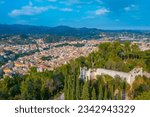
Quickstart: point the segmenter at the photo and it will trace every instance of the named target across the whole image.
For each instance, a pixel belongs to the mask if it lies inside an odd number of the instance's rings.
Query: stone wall
[[[108,75],[114,78],[117,76],[119,76],[122,80],[126,80],[129,84],[132,84],[135,79],[135,77],[141,75],[139,76],[143,76],[143,73],[142,68],[136,68],[131,71],[128,73],[111,70],[103,69],[100,68],[96,69],[91,69],[87,70],[85,67],[84,69],[80,69],[80,78],[84,79],[93,80],[91,79],[96,79],[96,76],[99,75]]]

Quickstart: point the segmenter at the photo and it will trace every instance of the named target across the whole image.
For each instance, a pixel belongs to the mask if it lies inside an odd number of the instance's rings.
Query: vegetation
[[[54,46],[57,47],[70,46],[80,47],[85,46],[85,44],[81,44],[79,43],[75,44],[63,43],[65,44],[61,44]]]
[[[97,51],[93,52],[86,57],[80,57],[74,60],[71,60],[69,64],[63,65],[59,68],[58,68],[53,71],[45,71],[41,73],[36,72],[36,68],[31,69],[28,75],[22,76],[16,76],[13,78],[5,78],[2,80],[0,80],[0,99],[39,99],[37,100],[45,99],[45,100],[49,99],[53,99],[59,92],[63,90],[64,94],[66,100],[90,100],[88,99],[97,100],[113,100],[115,99],[120,100],[125,99],[125,95],[129,99],[149,99],[150,83],[150,79],[145,77],[138,76],[131,86],[126,82],[117,76],[113,78],[107,75],[97,76],[97,80],[90,80],[84,81],[79,78],[80,72],[80,68],[85,66],[89,69],[90,68],[102,68],[120,71],[127,72],[131,71],[134,67],[142,67],[144,71],[150,72],[150,51],[140,51],[137,45],[131,45],[128,41],[121,45],[118,41],[113,43],[104,43],[100,44]]]
[[[66,77],[64,91],[65,95],[65,99],[74,99],[74,97],[79,97],[75,99],[85,99],[85,100],[89,99],[108,100],[115,100],[113,99],[121,100],[126,98],[130,99],[134,99],[138,96],[142,94],[145,90],[148,91],[150,90],[149,86],[150,82],[150,79],[149,79],[145,77],[140,77],[140,76],[134,81],[133,86],[131,86],[126,82],[122,80],[117,76],[113,78],[107,75],[97,76],[97,80],[85,81],[80,80],[79,77],[80,67],[86,66],[88,68],[102,68],[114,70],[118,71],[129,72],[136,67],[142,67],[144,71],[150,72],[149,67],[150,69],[149,61],[150,55],[150,51],[140,51],[140,50],[137,45],[132,45],[128,42],[123,43],[125,44],[120,44],[119,42],[116,42],[112,43],[104,43],[99,45],[99,47],[98,51],[94,52],[93,52],[87,57],[81,57],[73,61],[72,60],[68,66],[67,64],[67,76],[69,76],[69,80],[68,81]],[[70,95],[66,94],[70,94],[70,92],[77,92]],[[73,85],[76,84],[76,86]],[[69,81],[71,80],[72,82]]]
[[[145,92],[140,95],[134,99],[139,100],[150,100],[150,91],[146,92]]]
[[[32,100],[44,100],[53,99],[54,96],[62,90],[63,90],[63,77],[59,71],[58,72],[54,71],[46,71],[42,73],[37,73],[35,68],[32,68],[28,75],[22,77],[18,76],[19,77],[11,78],[7,77],[0,81],[0,99],[15,99]]]
[[[149,98],[150,100],[150,94],[148,97],[148,95],[150,91],[150,79],[145,77],[139,77],[141,76],[137,77],[132,86],[132,91],[131,89],[132,93],[132,98],[135,99],[145,99]],[[145,98],[142,97],[146,96],[145,97]]]
[[[45,61],[46,60],[50,60],[54,57],[52,56],[43,56],[42,55],[41,60]]]

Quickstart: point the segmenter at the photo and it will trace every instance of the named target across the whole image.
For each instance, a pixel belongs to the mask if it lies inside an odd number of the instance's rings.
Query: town
[[[29,69],[32,67],[36,67],[38,72],[42,72],[45,70],[52,70],[62,65],[67,63],[72,59],[78,58],[78,57],[82,56],[86,56],[91,52],[95,50],[96,50],[96,45],[100,43],[100,41],[96,40],[92,40],[88,41],[84,40],[85,41],[80,41],[62,42],[45,44],[42,40],[43,39],[39,39],[37,42],[37,46],[36,44],[24,45],[17,45],[13,46],[11,45],[5,46],[1,46],[1,51],[0,56],[2,56],[5,58],[10,58],[13,60],[7,60],[9,61],[5,64],[1,66],[0,71],[0,75],[4,77],[8,76],[17,75],[15,74],[22,75],[27,74]],[[30,55],[25,55],[22,57],[18,57],[18,60],[12,59],[15,55],[11,53],[19,54],[28,53],[32,51],[36,51]],[[7,52],[10,52],[10,54],[7,54]]]
[[[0,74],[1,78],[3,78],[7,76],[11,77],[14,75],[24,75],[28,73],[31,67],[36,67],[37,71],[38,72],[42,72],[46,70],[53,70],[58,67],[59,67],[63,64],[67,64],[72,59],[78,58],[78,57],[82,56],[86,56],[93,51],[97,51],[97,46],[101,43],[108,42],[112,42],[114,41],[107,38],[106,38],[94,40],[87,40],[67,41],[62,41],[50,43],[45,43],[43,39],[41,38],[42,39],[37,39],[35,44],[14,45],[10,44],[1,44],[0,47],[0,60],[2,64],[1,63],[0,70]],[[140,48],[142,51],[150,49],[150,43],[141,41],[132,41],[132,44],[138,44]],[[121,41],[124,39],[123,37]]]

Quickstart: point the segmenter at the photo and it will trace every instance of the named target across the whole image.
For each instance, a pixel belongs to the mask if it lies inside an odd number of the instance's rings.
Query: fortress
[[[127,73],[126,72],[122,72],[110,70],[98,68],[99,69],[89,69],[88,71],[86,67],[82,67],[84,68],[80,68],[80,79],[85,80],[89,79],[87,80],[97,79],[97,75],[108,75],[114,78],[117,76],[119,76],[122,80],[126,80],[128,82],[126,83],[132,84],[136,77],[137,76],[143,76],[143,72],[142,68],[135,68],[131,71]]]

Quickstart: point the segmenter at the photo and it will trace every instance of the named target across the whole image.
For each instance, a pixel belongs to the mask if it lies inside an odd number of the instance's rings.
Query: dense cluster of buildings
[[[22,75],[27,74],[29,70],[31,67],[35,67],[37,68],[37,72],[42,72],[45,70],[52,70],[62,65],[67,63],[72,59],[78,58],[78,57],[82,56],[86,56],[91,52],[97,49],[96,45],[100,43],[101,42],[97,40],[81,41],[63,42],[45,44],[41,41],[43,40],[38,40],[36,47],[34,44],[29,45],[25,45],[20,48],[20,46],[12,46],[12,50],[10,46],[2,48],[6,50],[11,50],[14,52],[18,53],[19,48],[23,51],[25,51],[29,49],[37,49],[37,44],[39,49],[39,51],[36,52],[30,55],[20,57],[16,60],[12,61],[9,61],[4,65],[0,68],[0,75],[4,77],[6,76],[10,76],[10,77],[14,74],[18,74]],[[74,46],[71,44],[73,44],[83,44],[85,45],[80,47]],[[57,47],[55,46],[65,44],[63,43],[68,43],[69,45]],[[50,59],[41,59],[45,57],[45,58],[49,58],[50,56]],[[47,49],[43,49],[46,47],[48,47]]]

